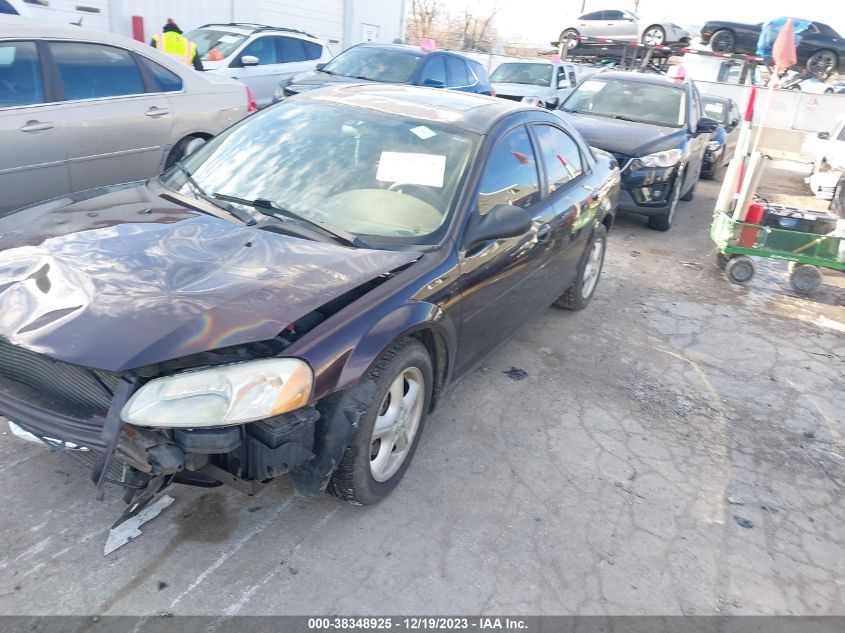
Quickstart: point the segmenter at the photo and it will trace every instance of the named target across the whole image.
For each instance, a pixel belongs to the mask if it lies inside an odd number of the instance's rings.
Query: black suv
[[[679,200],[692,200],[710,135],[717,129],[718,122],[703,115],[700,94],[692,82],[673,80],[663,75],[610,71],[591,76],[582,81],[561,105],[558,112],[582,134],[589,144],[613,154],[619,164],[622,180],[618,210],[647,215],[649,228],[666,232],[671,226]]]

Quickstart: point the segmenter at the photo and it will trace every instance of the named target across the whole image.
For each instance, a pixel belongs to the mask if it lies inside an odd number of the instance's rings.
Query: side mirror
[[[560,102],[559,97],[550,97],[545,100],[545,104],[548,109],[553,110],[557,108]]]
[[[250,55],[246,55],[241,57],[241,64],[243,67],[258,66],[260,61],[257,57]]]
[[[467,229],[464,239],[464,246],[467,251],[480,244],[491,240],[515,237],[527,233],[531,227],[533,222],[531,214],[525,209],[507,204],[501,204],[494,207],[484,216],[475,215]]]
[[[696,133],[710,133],[715,132],[719,125],[719,122],[711,118],[707,117],[701,117],[698,122]]]
[[[319,63],[315,66],[316,70],[321,71],[326,65],[326,63]]]
[[[732,118],[730,122],[730,126],[733,127],[737,126],[739,123],[739,119],[737,118]]]
[[[830,133],[825,131],[817,133],[818,138],[824,140],[829,140],[830,138]]]
[[[438,88],[443,88],[446,84],[442,81],[431,78],[429,78],[424,81],[422,85],[425,87]]]

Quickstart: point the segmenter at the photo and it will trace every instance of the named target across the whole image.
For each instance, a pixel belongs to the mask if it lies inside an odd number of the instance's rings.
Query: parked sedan
[[[0,148],[0,213],[50,197],[111,184],[148,178],[182,158],[191,148],[233,124],[255,107],[245,86],[233,80],[195,72],[139,42],[100,32],[12,16],[0,16]]]
[[[717,121],[719,125],[707,144],[701,172],[701,177],[709,179],[717,179],[723,166],[729,162],[733,155],[739,134],[740,115],[737,104],[731,99],[713,96],[702,96],[702,102],[704,115]]]
[[[807,29],[800,34],[801,40],[796,50],[797,65],[822,78],[826,78],[835,71],[845,72],[845,41],[831,26],[818,22],[812,22]],[[702,44],[709,45],[714,52],[733,53],[756,55],[763,23],[747,24],[728,21],[717,20],[708,22],[702,27],[700,36]]]
[[[482,64],[466,56],[449,51],[431,51],[418,47],[399,44],[374,44],[366,43],[349,48],[327,63],[319,65],[315,71],[300,74],[279,84],[273,99],[277,102],[289,96],[326,86],[334,86],[353,83],[379,83],[402,84],[435,88],[447,88],[458,91],[489,95],[493,94],[489,78]]]
[[[590,12],[582,15],[575,20],[560,33],[559,42],[566,42],[568,47],[572,48],[579,44],[576,36],[584,36],[615,39],[623,41],[638,41],[647,45],[661,45],[671,43],[690,43],[691,35],[689,31],[671,22],[642,18],[634,12],[614,9]]]
[[[413,457],[427,416],[447,387],[471,370],[535,314],[551,304],[571,310],[584,309],[596,291],[619,188],[619,174],[612,156],[591,150],[570,126],[549,111],[482,96],[401,86],[356,86],[326,89],[288,99],[235,125],[158,179],[27,208],[0,220],[0,413],[15,423],[14,433],[36,438],[57,451],[83,448],[99,485],[108,480],[124,485],[135,510],[172,481],[208,486],[224,483],[254,493],[269,479],[289,472],[298,491],[311,496],[325,489],[352,503],[371,504],[385,497],[399,482]]]
[[[679,200],[692,200],[707,144],[719,123],[702,115],[701,98],[695,85],[690,81],[679,82],[662,75],[628,72],[608,71],[593,76],[580,83],[560,107],[561,115],[583,135],[589,144],[611,153],[618,161],[622,176],[619,209],[648,216],[648,226],[664,232],[671,227]]]

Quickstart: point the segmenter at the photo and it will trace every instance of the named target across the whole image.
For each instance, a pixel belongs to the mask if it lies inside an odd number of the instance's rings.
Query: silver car
[[[237,79],[248,85],[253,91],[259,108],[273,103],[274,92],[279,84],[298,74],[316,69],[317,65],[325,63],[333,58],[328,47],[317,38],[300,30],[246,23],[230,23],[226,24],[209,24],[187,33],[186,37],[195,43],[204,68],[207,72]]]
[[[118,36],[14,16],[0,15],[0,193],[0,214],[37,201],[97,187],[151,177],[178,160],[198,144],[240,120],[251,109],[248,88],[235,80],[199,73],[165,57],[148,45]]]
[[[637,41],[647,45],[661,45],[671,43],[690,43],[691,33],[676,24],[662,20],[652,20],[647,17],[642,18],[631,11],[614,9],[595,11],[581,15],[562,31],[559,38],[560,42],[567,42],[570,49],[579,43],[575,36],[599,37],[627,41]]]

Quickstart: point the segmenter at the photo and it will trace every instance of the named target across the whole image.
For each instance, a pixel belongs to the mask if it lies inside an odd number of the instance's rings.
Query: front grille
[[[68,408],[88,416],[103,415],[107,412],[120,377],[116,373],[91,369],[52,359],[44,355],[13,345],[0,337],[0,376],[10,379],[31,388],[55,405]]]

